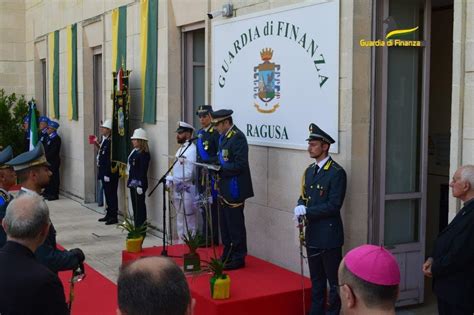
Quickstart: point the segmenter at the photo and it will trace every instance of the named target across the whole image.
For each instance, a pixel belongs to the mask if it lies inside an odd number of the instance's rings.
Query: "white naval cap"
[[[195,128],[192,125],[182,121],[179,121],[178,124],[178,126],[176,130],[177,133],[188,131],[193,132]]]

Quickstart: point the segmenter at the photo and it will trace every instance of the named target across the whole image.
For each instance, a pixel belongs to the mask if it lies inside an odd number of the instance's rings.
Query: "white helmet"
[[[110,119],[106,119],[108,120],[105,120],[101,126],[101,127],[106,128],[112,130],[112,121]]]
[[[132,139],[140,139],[148,141],[147,134],[147,132],[142,128],[137,128],[139,129],[135,129],[133,134],[131,138]]]

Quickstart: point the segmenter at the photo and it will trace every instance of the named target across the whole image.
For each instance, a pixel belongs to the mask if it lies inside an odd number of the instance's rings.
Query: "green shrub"
[[[11,144],[15,156],[24,151],[24,133],[21,127],[23,122],[23,118],[28,112],[28,105],[23,95],[18,99],[14,92],[12,95],[6,95],[4,90],[0,88],[0,147],[3,148]]]

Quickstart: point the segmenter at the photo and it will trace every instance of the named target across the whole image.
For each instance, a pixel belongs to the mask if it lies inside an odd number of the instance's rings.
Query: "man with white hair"
[[[474,271],[473,267],[474,259],[474,165],[466,165],[460,167],[455,173],[450,184],[453,197],[461,200],[464,204],[457,214],[447,227],[439,234],[436,240],[432,256],[427,259],[423,266],[423,271],[426,277],[433,277],[433,290],[438,299],[438,310],[440,315],[456,314],[459,315],[472,315],[474,311]]]
[[[44,266],[35,259],[34,252],[46,239],[50,226],[49,210],[46,204],[40,196],[24,194],[10,202],[7,208],[6,214],[2,224],[7,234],[7,242],[4,247],[0,249],[0,314],[69,314],[65,299],[63,287],[57,275]]]

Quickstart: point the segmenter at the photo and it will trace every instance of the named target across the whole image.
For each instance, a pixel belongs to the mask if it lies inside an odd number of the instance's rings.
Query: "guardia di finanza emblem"
[[[255,101],[254,105],[259,113],[273,113],[280,106],[277,100],[280,98],[280,65],[270,62],[273,56],[273,50],[270,48],[264,48],[260,53],[263,62],[254,68],[254,97]]]

